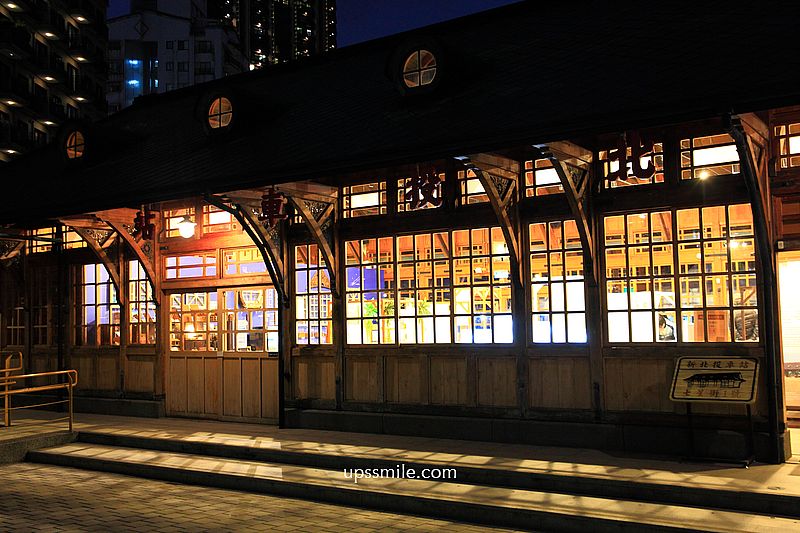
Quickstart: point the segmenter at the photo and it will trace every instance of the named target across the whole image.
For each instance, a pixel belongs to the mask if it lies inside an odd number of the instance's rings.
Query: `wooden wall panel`
[[[93,356],[89,354],[73,354],[71,358],[71,365],[78,373],[79,379],[77,389],[80,390],[84,389],[97,390],[97,385],[95,367],[95,361]]]
[[[244,358],[240,360],[241,368],[241,386],[242,408],[241,416],[249,418],[259,418],[261,415],[261,366],[258,359],[254,358]]]
[[[415,404],[428,403],[427,393],[428,375],[427,357],[422,355],[407,357],[387,356],[385,367],[386,401],[390,403],[411,403]]]
[[[677,405],[669,400],[669,393],[674,365],[674,359],[646,358],[606,358],[605,363],[605,385],[606,405],[607,409],[614,411],[636,411],[681,412]]]
[[[110,355],[100,354],[97,357],[97,370],[96,385],[97,389],[111,391],[119,389],[119,354]]]
[[[590,362],[588,358],[561,357],[529,359],[529,407],[553,408],[558,409],[591,409],[591,395]]]
[[[333,357],[307,356],[296,356],[292,358],[295,399],[335,399],[335,366]]]
[[[186,407],[187,384],[186,379],[186,359],[179,356],[177,357],[169,357],[168,362],[168,375],[166,397],[166,401],[168,413],[186,413]]]
[[[378,378],[377,361],[375,357],[357,357],[351,356],[346,358],[346,379],[345,396],[347,400],[370,402],[375,402],[378,398]]]
[[[228,416],[238,417],[242,416],[241,387],[241,362],[236,359],[224,359],[222,368],[223,372],[223,415]]]
[[[262,378],[261,381],[261,416],[270,419],[278,419],[278,360],[274,358],[272,359],[263,359],[260,361]]]
[[[124,381],[124,386],[126,391],[135,392],[153,393],[155,380],[155,356],[128,356]]]
[[[187,412],[194,414],[203,414],[205,405],[204,394],[205,389],[204,362],[203,357],[188,357],[186,361],[187,404]]]
[[[205,392],[204,397],[204,413],[210,415],[220,414],[221,410],[221,360],[214,355],[204,359],[204,388]]]
[[[431,356],[430,363],[430,403],[438,405],[465,405],[469,404],[468,385],[468,367],[466,356],[453,357],[447,356],[443,357]]]
[[[516,391],[517,387],[517,370],[515,357],[478,357],[478,404],[485,406],[495,406],[512,407],[517,405]]]

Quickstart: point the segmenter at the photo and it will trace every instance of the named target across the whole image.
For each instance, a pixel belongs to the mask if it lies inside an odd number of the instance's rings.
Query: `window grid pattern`
[[[439,173],[438,177],[440,181],[435,187],[433,191],[433,198],[440,200],[440,205],[437,206],[427,203],[416,208],[412,208],[412,204],[414,199],[412,190],[410,186],[410,178],[406,178],[397,180],[397,212],[403,212],[418,211],[428,209],[434,209],[444,205],[443,196],[445,177],[445,173]],[[418,200],[422,200],[421,196]]]
[[[208,123],[211,129],[217,129],[224,128],[230,125],[233,117],[233,113],[231,101],[227,98],[223,97],[218,97],[213,100],[209,108],[208,115]],[[185,63],[179,63],[179,72],[181,69],[181,65],[183,65],[184,70],[188,70]]]
[[[31,291],[32,344],[40,346],[53,345],[50,315],[51,311],[50,282],[50,273],[46,270],[34,269],[33,274],[34,283]]]
[[[604,178],[603,182],[605,188],[613,188],[660,183],[664,183],[664,164],[663,143],[656,141],[653,145],[653,152],[646,156],[640,158],[640,162],[642,169],[653,164],[655,168],[655,172],[653,176],[649,178],[641,178],[633,175],[633,166],[630,160],[632,153],[631,147],[627,147],[627,168],[626,179],[617,179],[610,182],[607,178],[612,172],[616,172],[619,168],[619,161],[615,159],[618,149],[604,150],[599,151],[598,156],[602,169]]]
[[[317,244],[295,246],[295,337],[297,345],[306,345],[333,344],[333,303],[331,291],[329,271]]]
[[[460,205],[468,205],[489,202],[489,198],[480,180],[473,170],[463,170],[458,172],[458,178],[460,194]]]
[[[748,204],[731,205],[615,216],[605,218],[607,305],[610,342],[758,342],[757,279],[752,214]]]
[[[386,214],[387,210],[387,202],[386,181],[376,182],[342,187],[342,214],[343,218],[352,218],[364,216],[381,215]]]
[[[800,167],[800,122],[775,126],[775,137],[777,142],[779,161],[778,168],[781,169]]]
[[[528,197],[540,196],[563,193],[564,191],[559,177],[550,160],[543,159],[525,161],[524,165],[525,171],[524,175],[525,179],[525,196]]]
[[[403,71],[403,77],[405,85],[409,88],[424,86],[431,84],[436,76],[437,65],[435,56],[430,51],[423,49],[412,52],[405,61]]]
[[[248,288],[226,290],[222,293],[224,324],[224,341],[223,350],[233,352],[262,352],[277,353],[279,344],[277,291],[270,287],[254,287]]]
[[[76,316],[77,320],[75,335],[76,345],[85,346],[99,346],[120,345],[120,308],[116,290],[104,265],[100,264],[88,264],[79,268],[75,290]]]
[[[152,345],[156,343],[156,324],[157,320],[155,300],[151,283],[141,263],[137,260],[130,260],[128,264],[129,332],[130,343],[140,345]]]
[[[584,274],[582,248],[576,224],[573,220],[529,224],[532,323],[531,328],[531,339],[533,343],[583,343],[587,342]]]
[[[207,234],[239,230],[239,226],[231,214],[215,206],[209,205],[203,205],[202,230],[203,234]],[[182,218],[177,221],[182,220]]]
[[[170,351],[218,351],[218,303],[217,292],[201,292],[174,294],[170,295]]]
[[[193,207],[168,209],[163,212],[164,226],[167,238],[176,238],[181,236],[180,234],[179,225],[184,219],[186,216],[192,222],[196,223],[195,208]]]
[[[513,343],[509,252],[499,227],[434,233],[426,233],[346,242],[346,307],[348,344],[396,344]]]
[[[229,277],[259,275],[266,273],[267,269],[260,252],[255,246],[242,248],[229,249],[223,250],[224,274],[225,277]]]
[[[87,247],[86,243],[77,232],[70,230],[64,229],[62,233],[64,241],[63,246],[64,249],[77,249]],[[49,252],[53,250],[54,243],[49,241],[43,241],[31,240],[28,245],[28,249],[30,253],[38,253]],[[56,227],[46,227],[30,231],[32,236],[40,237],[50,239],[55,239],[56,235]]]
[[[6,333],[5,346],[23,346],[25,343],[25,314],[24,307],[20,306],[11,308],[6,325]]]
[[[681,180],[696,179],[704,179],[719,175],[739,174],[740,170],[739,157],[734,140],[728,133],[680,140],[681,151]]]
[[[207,253],[203,253],[169,256],[165,257],[165,277],[167,280],[180,279],[203,278],[213,278],[217,277],[217,258],[215,253],[211,252]]]

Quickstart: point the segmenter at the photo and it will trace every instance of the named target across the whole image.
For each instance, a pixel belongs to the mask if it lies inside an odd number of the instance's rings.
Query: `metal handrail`
[[[78,375],[75,369],[25,374],[12,374],[13,372],[21,370],[23,365],[22,354],[18,352],[5,356],[4,367],[0,371],[0,386],[0,395],[3,399],[4,423],[6,428],[11,427],[11,412],[15,410],[47,406],[66,403],[68,407],[69,432],[73,432],[73,389],[78,385]],[[66,389],[68,393],[68,400],[60,400],[32,405],[28,405],[16,407],[11,407],[11,399],[13,395],[18,394],[53,390]],[[53,384],[13,389],[9,388],[20,380],[31,378],[50,377],[55,376],[66,376],[68,381]],[[19,357],[19,366],[13,368],[9,366],[14,354]],[[63,418],[59,418],[51,421],[65,420]]]

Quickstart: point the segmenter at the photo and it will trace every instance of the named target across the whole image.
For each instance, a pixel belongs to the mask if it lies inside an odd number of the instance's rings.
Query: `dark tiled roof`
[[[53,147],[0,167],[4,196],[0,222],[20,222],[31,218],[63,215],[276,182],[328,175],[339,172],[610,131],[717,116],[728,111],[744,112],[800,103],[800,73],[796,61],[800,1],[751,2],[724,0],[645,2],[634,0],[526,2],[336,51],[328,56],[239,75],[138,101],[134,106],[92,126],[96,157],[84,165],[65,169]],[[444,54],[446,82],[436,93],[424,98],[403,97],[388,73],[396,51],[415,39],[435,39]],[[197,115],[210,93],[218,90],[236,93],[246,109],[247,131],[223,138],[207,137]]]

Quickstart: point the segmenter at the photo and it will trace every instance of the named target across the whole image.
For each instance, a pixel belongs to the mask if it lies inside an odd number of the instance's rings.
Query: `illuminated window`
[[[250,247],[224,250],[223,254],[224,266],[224,276],[243,276],[264,274],[268,271],[258,248],[254,246]]]
[[[53,244],[52,240],[56,237],[56,227],[49,227],[33,230],[29,233],[33,236],[40,237],[51,240],[45,241],[39,240],[30,240],[28,246],[29,253],[41,253],[48,252],[53,250]],[[77,232],[64,229],[62,233],[64,240],[63,249],[77,249],[87,247],[86,243]]]
[[[681,176],[682,180],[693,179],[705,179],[713,176],[735,174],[740,173],[739,155],[733,138],[728,133],[681,140]]]
[[[560,179],[555,169],[550,161],[546,159],[538,159],[525,161],[525,193],[526,197],[531,197],[562,193],[564,192]]]
[[[52,293],[51,288],[52,272],[39,268],[32,271],[33,280],[31,297],[32,335],[31,341],[33,345],[52,345],[51,314],[51,309]]]
[[[208,123],[211,129],[221,129],[229,126],[233,117],[232,105],[229,99],[224,97],[218,97],[213,100],[208,111]]]
[[[386,188],[386,181],[356,185],[342,188],[343,218],[351,218],[355,217],[386,214],[387,205]]]
[[[129,329],[130,344],[156,344],[156,306],[151,283],[144,269],[138,260],[133,260],[128,262]]]
[[[316,245],[302,245],[295,247],[295,282],[294,286],[295,298],[295,336],[297,344],[333,344],[332,322],[333,307],[329,272],[323,258]]]
[[[411,88],[429,85],[435,80],[437,69],[437,64],[435,56],[428,50],[421,49],[415,51],[408,56],[404,64],[403,71],[403,79],[406,87]]]
[[[219,329],[217,314],[218,304],[216,292],[196,292],[170,295],[170,350],[175,351],[218,351],[218,333]]]
[[[663,211],[605,217],[605,257],[609,342],[713,342],[758,341],[757,295],[752,215],[748,204]]]
[[[209,205],[203,205],[203,211],[202,230],[204,234],[233,231],[239,229],[239,226],[232,214],[226,211],[222,210],[215,206]],[[176,223],[181,221],[182,217]]]
[[[510,259],[500,228],[482,228],[351,241],[346,243],[346,308],[348,344],[509,343],[513,341],[511,308]]]
[[[488,202],[489,198],[480,180],[473,170],[467,170],[458,172],[458,178],[460,189],[460,201],[461,205],[465,205]]]
[[[398,212],[404,212],[429,209],[440,207],[443,203],[443,190],[445,178],[445,173],[439,173],[438,177],[440,181],[435,186],[431,192],[434,199],[440,201],[440,206],[435,206],[428,202],[415,208],[412,207],[414,199],[412,190],[410,186],[411,178],[397,180],[397,208]],[[421,203],[425,198],[420,194],[416,200]]]
[[[166,209],[163,213],[164,226],[166,230],[166,236],[169,238],[174,238],[181,237],[179,225],[186,217],[192,222],[196,222],[194,207],[184,207],[186,208]],[[211,218],[206,219],[204,211],[204,222],[211,222]]]
[[[538,223],[529,225],[531,282],[532,322],[532,342],[537,343],[583,343],[587,342],[584,283],[583,254],[577,227],[574,221]]]
[[[277,353],[279,348],[278,314],[279,310],[276,289],[269,287],[251,287],[247,288],[225,290],[222,292],[224,340],[223,349],[230,352],[262,352]]]
[[[84,156],[85,150],[85,139],[83,134],[79,131],[73,131],[68,136],[65,145],[67,158],[71,160],[78,159]]]
[[[197,254],[192,254],[169,256],[165,258],[166,274],[166,279],[209,278],[217,277],[216,254],[212,253],[199,253]]]
[[[615,157],[619,149],[603,150],[599,151],[599,159],[602,165],[605,188],[612,188],[659,183],[664,183],[664,166],[663,143],[653,143],[653,153],[640,158],[640,164],[643,169],[651,165],[655,166],[655,174],[649,178],[641,178],[633,175],[633,165],[630,160],[631,156],[631,147],[627,147],[627,168],[626,179],[617,179],[610,182],[607,178],[611,173],[619,171],[619,162]]]
[[[75,341],[77,346],[99,346],[118,345],[120,341],[120,309],[116,290],[104,265],[100,264],[90,264],[79,267],[76,278],[77,283],[75,287],[76,323]]]
[[[779,169],[783,169],[792,168],[800,166],[800,123],[793,123],[775,127],[775,134],[778,143]]]

